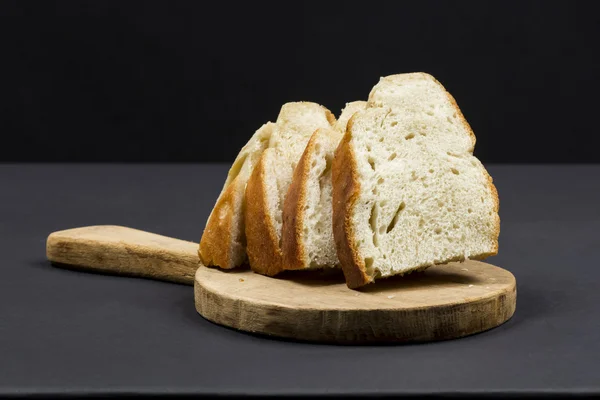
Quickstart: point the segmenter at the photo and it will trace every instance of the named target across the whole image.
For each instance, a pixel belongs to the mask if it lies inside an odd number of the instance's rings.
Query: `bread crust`
[[[311,137],[294,171],[292,182],[285,197],[283,212],[282,237],[282,245],[283,261],[281,265],[281,269],[294,270],[306,268],[306,251],[303,240],[304,216],[304,209],[306,202],[306,193],[309,175],[310,162],[314,156],[314,152],[315,144],[319,130],[316,130]]]
[[[245,229],[247,241],[247,253],[251,269],[255,272],[269,276],[273,276],[282,271],[282,253],[278,245],[278,238],[275,229],[268,216],[267,189],[265,184],[266,152],[263,152],[248,181],[246,188]]]
[[[240,189],[241,182],[238,176],[227,186],[219,198],[210,215],[199,245],[198,254],[200,259],[204,265],[211,266],[217,266],[224,269],[233,269],[236,265],[235,260],[231,260],[231,252],[232,232],[234,213],[234,206],[236,203],[236,196],[243,192]]]
[[[274,124],[268,121],[258,129],[247,143],[242,147],[230,169],[220,194],[210,214],[198,247],[198,255],[203,264],[210,266],[215,266],[225,269],[231,269],[244,264],[247,260],[245,245],[244,217],[245,197],[245,189],[248,173],[242,173],[245,168],[251,169],[267,146]]]
[[[350,145],[352,126],[356,113],[348,123],[346,132],[336,150],[332,165],[332,182],[333,188],[332,192],[333,230],[336,249],[348,288],[354,289],[374,281],[367,273],[364,261],[360,256],[357,249],[354,228],[351,222],[351,216],[360,191],[360,183],[358,178],[356,158]]]

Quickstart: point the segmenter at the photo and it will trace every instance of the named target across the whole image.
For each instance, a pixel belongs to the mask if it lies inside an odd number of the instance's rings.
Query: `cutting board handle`
[[[193,285],[195,273],[199,265],[198,244],[122,226],[106,225],[99,225],[69,229],[51,233],[47,238],[46,251],[48,260],[55,266],[72,268],[118,275],[134,276]]]

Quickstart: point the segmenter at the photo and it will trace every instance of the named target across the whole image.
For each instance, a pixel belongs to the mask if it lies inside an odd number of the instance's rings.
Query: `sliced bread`
[[[281,109],[273,130],[268,147],[263,153],[250,178],[246,190],[247,205],[246,210],[246,222],[247,252],[251,269],[260,274],[271,276],[283,271],[283,257],[281,245],[284,200],[293,177],[293,172],[313,133],[320,128],[331,128],[335,122],[335,118],[329,110],[319,104],[308,102],[285,103]]]
[[[254,168],[263,152],[268,146],[274,124],[269,122],[258,129],[248,142],[240,151],[229,171],[226,180],[208,219],[201,239],[198,253],[201,261],[208,266],[217,266],[224,269],[230,269],[243,264],[247,261],[246,251],[245,218],[244,212],[246,201],[245,196],[246,184]]]
[[[332,223],[332,205],[331,165],[334,153],[346,128],[347,122],[355,112],[366,107],[366,102],[362,101],[347,103],[336,123],[334,129],[326,128],[320,128],[311,137],[295,170],[284,204],[282,234],[283,268],[290,270],[315,268],[334,267],[339,265],[333,238]]]
[[[334,128],[343,134],[345,133],[348,122],[350,119],[357,111],[365,109],[367,106],[367,102],[363,101],[355,101],[347,103],[342,110],[339,117],[336,122]]]
[[[333,191],[333,229],[337,253],[349,288],[356,288],[372,282],[376,279],[423,269],[433,265],[467,259],[481,259],[497,253],[500,224],[498,213],[499,205],[497,193],[490,176],[477,158],[472,154],[475,143],[475,136],[453,98],[435,78],[423,73],[396,75],[384,78],[371,91],[367,108],[353,115],[335,155],[332,167]]]

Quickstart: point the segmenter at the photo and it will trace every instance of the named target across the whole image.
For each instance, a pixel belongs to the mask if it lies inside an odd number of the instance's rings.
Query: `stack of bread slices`
[[[337,119],[328,109],[316,103],[294,102],[283,105],[275,122],[268,122],[258,129],[236,158],[208,220],[200,242],[199,257],[205,265],[229,269],[248,264],[253,271],[264,275],[273,276],[285,270],[342,268],[348,288],[358,288],[378,279],[424,269],[433,265],[468,259],[482,259],[497,253],[500,226],[498,196],[490,175],[474,155],[475,137],[454,99],[434,77],[425,73],[408,73],[384,77],[372,88],[367,100],[348,103]]]

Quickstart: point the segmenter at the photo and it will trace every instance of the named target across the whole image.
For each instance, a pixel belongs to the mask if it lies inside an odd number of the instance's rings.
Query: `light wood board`
[[[46,248],[48,258],[54,265],[119,275],[135,276],[194,285],[196,310],[205,318],[216,323],[239,330],[298,340],[356,344],[378,342],[404,342],[442,340],[461,337],[494,328],[509,319],[514,314],[516,303],[516,280],[510,272],[486,263],[474,261],[435,266],[419,273],[379,280],[358,290],[349,290],[340,270],[316,271],[287,271],[273,278],[257,274],[248,269],[222,270],[201,265],[197,256],[198,244],[121,226],[92,226],[54,232],[48,236]]]
[[[194,280],[194,274],[199,264],[198,251],[198,244],[122,226],[104,225],[68,229],[51,233],[47,238],[46,247],[47,258],[55,265],[110,274],[140,277],[192,285]]]
[[[516,303],[516,280],[510,272],[483,262],[468,261],[432,267],[422,272],[380,280],[359,290],[348,289],[340,271],[330,273],[290,271],[279,277],[271,278],[248,271],[223,271],[202,266],[197,270],[195,280],[195,299],[197,311],[208,320],[240,330],[300,340],[343,343],[404,342],[443,340],[461,337],[491,329],[507,321],[514,314]]]

